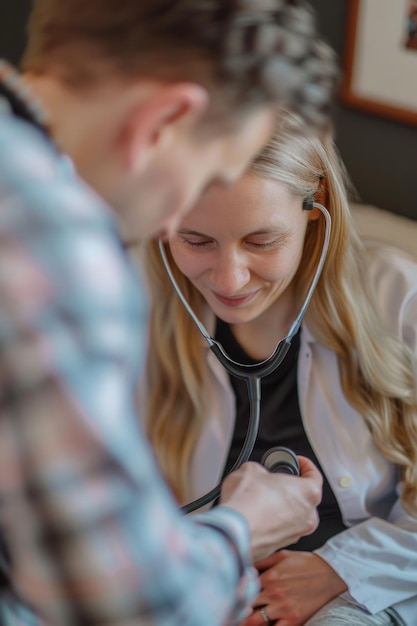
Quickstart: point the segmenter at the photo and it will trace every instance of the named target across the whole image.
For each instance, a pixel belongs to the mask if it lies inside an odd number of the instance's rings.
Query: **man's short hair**
[[[23,61],[23,70],[35,73],[50,71],[59,72],[61,78],[74,87],[87,88],[113,71],[123,78],[145,77],[173,81],[193,81],[208,87],[230,114],[251,106],[275,102],[295,110],[311,123],[319,123],[326,118],[336,76],[334,55],[328,46],[318,39],[313,12],[303,0],[116,0],[34,0],[34,6],[28,28],[29,42]]]

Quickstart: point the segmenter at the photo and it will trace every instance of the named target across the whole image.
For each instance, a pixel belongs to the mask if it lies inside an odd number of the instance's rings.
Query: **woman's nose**
[[[217,292],[226,297],[235,295],[241,291],[250,279],[250,272],[244,255],[240,255],[235,253],[220,256],[211,270],[210,276],[213,287]]]

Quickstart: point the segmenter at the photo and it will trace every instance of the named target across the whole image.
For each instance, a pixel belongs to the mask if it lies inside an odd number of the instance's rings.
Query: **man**
[[[302,478],[273,475],[254,463],[248,464],[225,481],[219,508],[190,518],[181,516],[162,480],[138,424],[133,393],[145,344],[145,297],[125,257],[119,236],[126,246],[147,237],[168,235],[207,185],[234,181],[269,137],[278,105],[297,108],[309,123],[319,125],[326,117],[335,72],[331,53],[317,41],[313,19],[301,2],[276,0],[118,0],[35,0],[21,77],[4,62],[0,65],[0,358],[3,394],[0,418],[0,532],[3,545],[1,615],[3,624],[136,624],[212,626],[237,619],[257,589],[251,563],[315,529],[321,477],[311,463],[302,459]]]

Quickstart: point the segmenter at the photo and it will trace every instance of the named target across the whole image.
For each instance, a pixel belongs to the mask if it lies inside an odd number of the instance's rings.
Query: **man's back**
[[[188,537],[183,533],[188,523],[183,519],[181,532],[176,530],[175,506],[162,482],[136,422],[133,390],[144,345],[143,324],[144,307],[114,231],[114,223],[103,205],[83,186],[37,130],[5,113],[0,114],[0,355],[3,397],[0,416],[0,527],[7,551],[3,571],[11,586],[2,592],[1,613],[4,624],[43,624],[118,623],[178,623],[179,596],[201,586],[200,594],[190,594],[189,623],[195,625],[195,615],[201,615],[201,624],[211,624],[214,616],[226,613],[239,573],[234,555],[226,550],[229,536],[244,552],[247,538],[238,515],[224,511],[210,517],[210,522],[221,534],[190,522]],[[217,607],[210,606],[210,588],[217,599]],[[202,598],[207,597],[207,611],[200,611]],[[38,623],[30,610],[41,616]]]
[[[52,148],[37,130],[2,111],[0,123],[0,362],[3,396],[0,418],[0,529],[11,564],[4,567],[15,595],[2,600],[3,617],[7,624],[34,624],[23,607],[30,607],[42,624],[132,624],[212,626],[237,617],[256,591],[251,563],[315,528],[321,480],[313,465],[305,462],[300,479],[290,483],[255,464],[247,464],[225,481],[220,508],[191,519],[180,515],[159,473],[150,450],[138,427],[134,406],[134,389],[145,342],[143,291],[133,279],[107,208],[69,172],[64,173]],[[279,0],[191,3],[187,0],[119,0],[117,15],[108,0],[35,0],[29,26],[23,78],[10,67],[0,67],[0,85],[9,90],[18,89],[24,105],[33,105],[33,93],[50,116],[52,135],[76,164],[78,174],[113,208],[125,244],[170,232],[209,183],[235,180],[270,134],[278,105],[295,107],[309,122],[320,125],[327,119],[328,104],[334,81],[333,54],[317,40],[314,22],[303,1]]]

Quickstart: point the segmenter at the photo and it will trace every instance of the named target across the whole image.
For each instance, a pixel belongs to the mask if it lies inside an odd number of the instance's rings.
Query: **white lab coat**
[[[396,467],[385,459],[376,448],[371,435],[361,415],[346,401],[341,388],[336,355],[318,342],[303,323],[301,335],[298,369],[298,388],[300,408],[305,431],[338,501],[344,521],[349,528],[331,539],[316,552],[329,563],[347,584],[349,591],[344,597],[374,613],[392,605],[408,626],[417,626],[417,520],[405,513],[398,498],[401,488]],[[210,399],[210,409],[204,430],[197,445],[193,461],[188,499],[192,500],[211,489],[220,479],[233,433],[235,414],[233,394],[227,374],[203,342],[210,366],[210,378],[207,382],[207,392]],[[376,305],[381,312],[385,323],[417,353],[417,263],[402,258],[391,248],[384,249],[371,243],[368,247],[370,273],[375,287]],[[214,325],[214,320],[208,318],[208,328]]]

